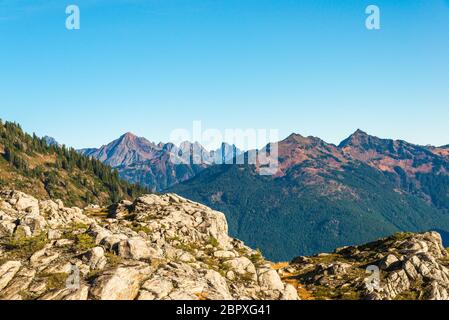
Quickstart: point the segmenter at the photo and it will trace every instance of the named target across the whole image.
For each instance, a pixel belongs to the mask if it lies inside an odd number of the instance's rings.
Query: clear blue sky
[[[329,142],[337,143],[358,128],[382,137],[401,138],[415,143],[441,145],[449,143],[449,0],[338,0],[128,0],[74,0],[70,2],[55,0],[0,0],[0,119],[19,121],[27,131],[51,135],[61,142],[78,148],[103,145],[129,130],[156,142],[167,140],[171,131],[176,128],[191,128],[193,120],[200,120],[206,128],[279,128],[282,137],[294,132],[320,137]],[[81,11],[81,31],[65,30],[65,6],[70,3],[78,4]],[[365,6],[375,4],[381,8],[381,31],[370,31],[365,28]]]

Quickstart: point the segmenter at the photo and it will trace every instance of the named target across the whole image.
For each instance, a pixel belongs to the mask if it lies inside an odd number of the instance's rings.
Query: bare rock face
[[[282,292],[284,289],[284,285],[279,277],[278,273],[274,270],[270,269],[264,270],[263,269],[259,271],[258,280],[259,278],[259,284],[260,284],[262,288],[264,288],[268,290],[278,290]]]
[[[36,274],[36,270],[26,268],[22,268],[20,271],[15,274],[15,282],[8,286],[8,288],[3,290],[0,299],[3,300],[22,300],[21,294],[17,294],[20,292],[27,289]]]
[[[94,247],[84,255],[84,260],[90,268],[90,269],[95,270],[101,270],[105,267],[107,263],[107,259],[105,256],[105,250],[101,247]]]
[[[396,256],[392,254],[388,254],[387,256],[382,259],[379,265],[379,266],[382,270],[386,270],[387,269],[396,263],[400,262],[399,261]]]
[[[228,237],[228,226],[224,215],[205,206],[195,203],[173,194],[143,196],[132,202],[121,202],[108,208],[94,208],[97,214],[90,216],[93,207],[88,207],[84,210],[77,208],[68,208],[59,200],[40,201],[19,191],[0,191],[0,299],[75,300],[179,300],[220,299],[227,300],[250,299],[299,299],[295,288],[282,282],[278,272],[270,268],[270,264],[257,252],[247,247],[242,242]]]
[[[106,272],[96,279],[90,291],[93,298],[99,300],[134,300],[137,296],[142,282],[151,271],[151,267],[143,263],[136,264],[120,266],[115,269]]]
[[[7,286],[17,273],[19,270],[21,266],[21,262],[17,261],[9,261],[0,266],[0,290],[2,290]]]
[[[130,239],[123,240],[118,243],[118,250],[117,248],[118,255],[124,258],[137,260],[146,259],[150,259],[152,256],[152,252],[149,247],[143,239],[139,237],[129,238]]]
[[[8,215],[7,215],[3,212],[0,211],[0,237],[11,236],[14,232],[16,225],[14,219]]]

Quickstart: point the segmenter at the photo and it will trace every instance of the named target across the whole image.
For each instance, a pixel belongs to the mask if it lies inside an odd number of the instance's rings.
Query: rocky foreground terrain
[[[229,237],[226,219],[222,213],[172,194],[141,196],[133,202],[124,201],[106,208],[91,206],[84,209],[65,207],[61,201],[40,201],[19,191],[0,191],[0,299],[77,300],[189,300],[308,299],[449,299],[449,254],[443,246],[440,235],[434,232],[420,234],[402,233],[361,246],[339,248],[335,252],[308,257],[298,257],[291,262],[274,264],[266,261],[260,253],[247,247],[240,241]]]
[[[294,285],[282,283],[279,275],[263,257],[260,253],[247,247],[241,241],[228,237],[228,227],[224,215],[200,204],[189,201],[173,194],[159,195],[146,195],[136,199],[133,203],[124,201],[105,209],[93,206],[83,209],[65,207],[61,201],[40,201],[19,191],[0,191],[0,299],[79,300],[142,300],[169,299],[173,300],[238,299],[299,299]]]
[[[440,234],[433,232],[421,233],[423,234],[405,233],[398,233],[388,238],[360,246],[339,248],[332,254],[321,254],[311,257],[298,257],[287,265],[280,264],[277,268],[282,276],[283,280],[291,283],[297,287],[302,299],[344,299],[395,300],[449,300],[449,254],[443,246]]]

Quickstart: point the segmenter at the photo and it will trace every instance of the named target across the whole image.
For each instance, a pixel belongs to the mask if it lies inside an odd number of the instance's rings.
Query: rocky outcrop
[[[172,194],[143,196],[132,202],[122,202],[108,208],[88,207],[84,209],[65,207],[61,201],[40,201],[26,194],[16,191],[1,191],[0,196],[0,299],[79,300],[188,300],[211,299],[235,300],[242,299],[299,299],[295,288],[281,281],[280,276],[259,253],[247,247],[241,242],[228,236],[228,226],[224,215],[207,207]]]
[[[0,299],[11,300],[31,299],[46,300],[232,300],[269,299],[295,300],[300,299],[369,299],[373,300],[416,299],[449,300],[449,254],[442,244],[441,236],[436,231],[419,234],[401,233],[364,245],[339,248],[334,252],[308,257],[296,257],[291,263],[274,265],[264,259],[260,252],[251,249],[238,240],[228,236],[228,226],[224,215],[205,206],[172,194],[142,196],[131,202],[124,201],[106,208],[90,206],[84,209],[65,207],[61,201],[40,201],[24,193],[16,191],[0,191]]]
[[[330,254],[319,255],[312,257],[298,257],[280,271],[284,279],[293,279],[309,291],[312,297],[320,299],[360,299],[381,300],[404,299],[428,299],[432,300],[449,299],[449,254],[442,244],[441,236],[435,232],[428,232],[423,234],[402,233],[371,243],[362,246],[341,248]]]

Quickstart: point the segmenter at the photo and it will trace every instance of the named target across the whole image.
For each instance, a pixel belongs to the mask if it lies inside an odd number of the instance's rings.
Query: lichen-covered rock
[[[145,282],[141,287],[141,291],[139,295],[139,300],[152,300],[161,299],[166,297],[172,292],[174,288],[172,282],[168,279],[157,277],[152,279]]]
[[[45,218],[38,214],[34,213],[30,213],[23,216],[19,219],[19,226],[21,226],[28,227],[31,232],[32,235],[37,235],[45,230],[47,225]]]
[[[214,257],[218,258],[225,259],[235,258],[236,256],[237,255],[233,252],[231,251],[219,250],[215,252],[214,253]]]
[[[143,239],[139,237],[132,238],[123,240],[118,243],[117,248],[118,255],[124,258],[137,260],[146,259],[150,259],[152,256],[152,252],[147,244]]]
[[[240,241],[229,237],[227,223],[224,215],[205,206],[172,194],[142,196],[131,202],[122,202],[109,208],[108,216],[91,215],[92,209],[67,208],[60,200],[39,200],[18,191],[0,191],[0,299],[80,300],[87,299],[138,299],[143,300],[166,299],[298,299],[298,290],[306,298],[331,299],[449,299],[449,255],[442,245],[441,236],[435,232],[417,234],[403,233],[362,246],[338,248],[335,252],[309,257],[298,257],[288,265],[275,270],[255,251],[247,247]],[[107,209],[95,208],[98,213]]]

